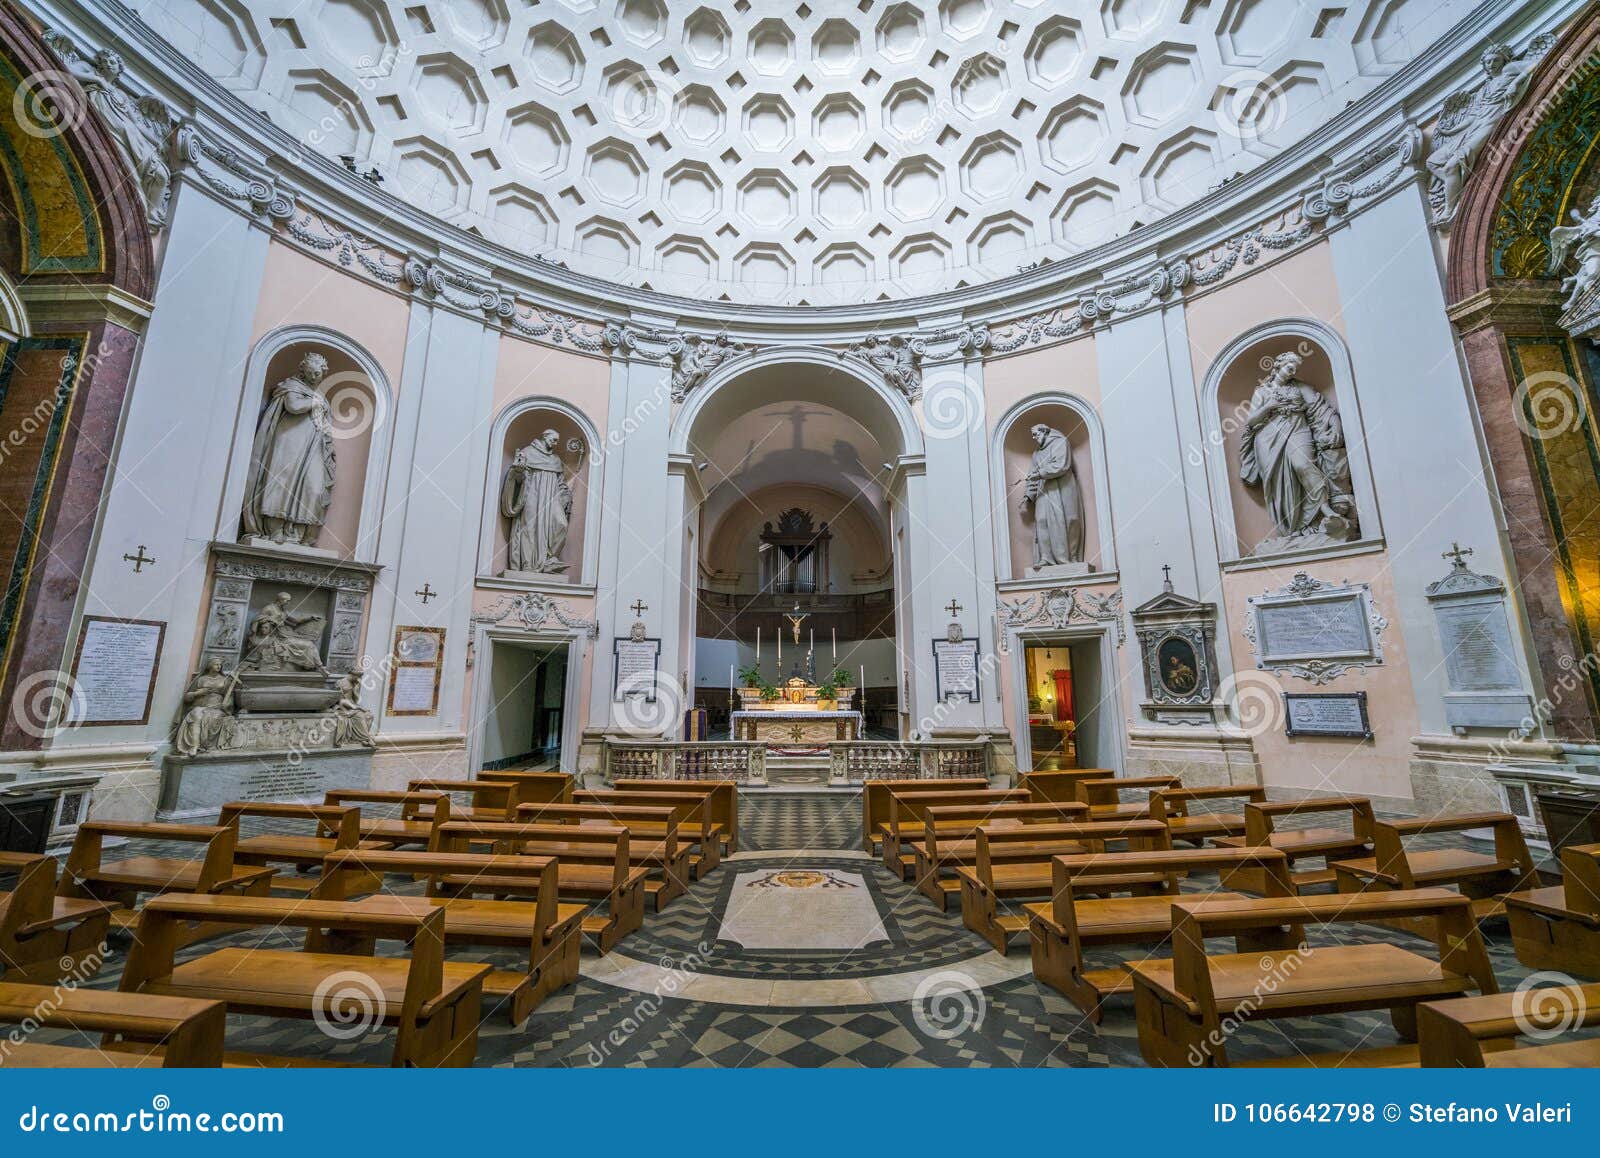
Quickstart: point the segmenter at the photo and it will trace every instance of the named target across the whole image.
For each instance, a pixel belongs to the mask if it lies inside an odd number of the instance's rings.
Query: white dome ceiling
[[[1410,59],[1471,7],[1467,0],[1359,0],[1310,6],[1277,0],[952,0],[915,4],[889,0],[701,3],[672,0],[149,0],[135,5],[146,22],[243,99],[316,149],[380,171],[388,191],[441,218],[512,247],[612,281],[704,298],[820,304],[912,295],[991,280],[1095,245],[1186,204],[1307,134]]]

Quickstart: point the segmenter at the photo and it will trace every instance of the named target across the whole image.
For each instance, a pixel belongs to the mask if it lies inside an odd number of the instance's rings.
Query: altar
[[[820,748],[832,741],[854,740],[861,738],[862,714],[852,710],[827,710],[779,702],[768,708],[735,711],[731,715],[733,740],[762,741],[775,748],[797,747]]]

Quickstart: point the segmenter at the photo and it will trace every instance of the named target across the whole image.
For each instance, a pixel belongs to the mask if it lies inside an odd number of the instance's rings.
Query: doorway
[[[1108,767],[1115,757],[1114,744],[1108,743],[1104,728],[1115,716],[1114,706],[1105,703],[1102,645],[1098,637],[1027,642],[1023,649],[1023,667],[1026,707],[1027,767],[1037,770],[1055,770],[1086,767]]]
[[[490,650],[488,690],[489,701],[484,723],[480,768],[561,768],[568,679],[568,647],[498,640]]]

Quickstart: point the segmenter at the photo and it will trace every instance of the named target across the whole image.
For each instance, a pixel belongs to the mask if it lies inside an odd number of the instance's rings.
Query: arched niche
[[[1033,563],[1034,528],[1031,518],[1023,512],[1021,480],[1030,472],[1036,445],[1030,431],[1039,423],[1062,431],[1068,441],[1083,502],[1085,526],[1084,560],[1095,573],[1116,570],[1114,542],[1110,533],[1111,521],[1103,436],[1098,417],[1089,403],[1067,392],[1047,391],[1026,397],[1005,414],[996,425],[993,450],[994,494],[1003,497],[1005,542],[997,544],[1002,579],[1019,580],[1030,578],[1029,570]]]
[[[1213,361],[1202,386],[1202,419],[1206,424],[1207,471],[1221,559],[1263,558],[1343,549],[1381,537],[1350,359],[1342,338],[1327,325],[1308,319],[1284,319],[1257,326],[1234,339]],[[1246,485],[1240,471],[1242,442],[1254,392],[1277,356],[1293,350],[1303,359],[1296,377],[1313,387],[1337,409],[1343,433],[1358,526],[1355,536],[1347,543],[1310,545],[1303,549],[1276,553],[1258,553],[1257,547],[1277,534],[1261,487]]]
[[[329,406],[334,441],[335,465],[332,499],[315,543],[305,544],[343,558],[371,561],[375,556],[393,429],[393,396],[388,381],[375,359],[359,343],[325,327],[296,325],[273,330],[258,342],[248,365],[243,405],[235,442],[235,467],[230,473],[228,510],[232,512],[236,538],[243,533],[243,508],[250,486],[251,463],[259,422],[276,384],[296,374],[306,354],[317,353],[327,360],[328,370],[318,388]]]
[[[496,419],[490,438],[478,566],[480,577],[498,577],[506,570],[509,521],[500,514],[501,486],[517,451],[538,439],[547,430],[554,430],[559,438],[557,452],[567,469],[565,477],[574,499],[566,542],[561,555],[568,569],[543,577],[546,582],[577,584],[593,584],[599,525],[599,488],[591,485],[590,465],[599,437],[589,418],[561,401],[545,397],[522,398],[507,406]]]

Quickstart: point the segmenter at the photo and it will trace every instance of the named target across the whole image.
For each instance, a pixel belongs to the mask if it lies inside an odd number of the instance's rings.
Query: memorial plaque
[[[85,616],[71,675],[73,691],[64,721],[74,726],[144,725],[148,720],[166,623],[162,622],[92,616]]]
[[[1372,739],[1367,710],[1367,696],[1365,692],[1348,693],[1284,693],[1286,726],[1285,731],[1289,737],[1312,736]]]
[[[1345,596],[1302,601],[1263,603],[1257,605],[1257,629],[1261,659],[1268,662],[1287,659],[1365,657],[1373,652],[1363,600],[1355,593]]]
[[[388,714],[395,716],[426,716],[436,714],[444,653],[445,629],[432,627],[398,626],[395,631],[388,699]]]
[[[949,699],[964,698],[973,703],[979,702],[980,696],[977,640],[933,640],[936,681],[936,699],[941,702]]]
[[[642,695],[647,703],[655,703],[657,687],[656,671],[661,648],[661,639],[648,637],[640,639],[614,637],[614,665],[613,702],[621,702],[631,695]]]
[[[1452,690],[1470,692],[1522,690],[1521,678],[1512,656],[1512,646],[1503,606],[1498,600],[1491,602],[1465,602],[1436,606],[1435,613],[1445,653],[1448,680]]]

